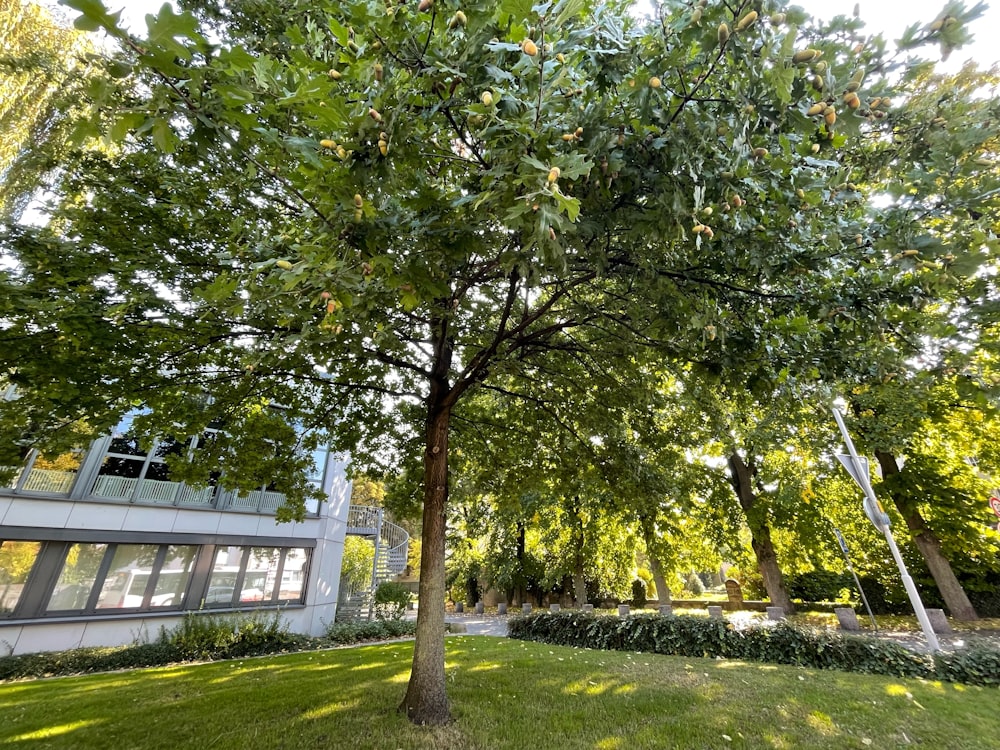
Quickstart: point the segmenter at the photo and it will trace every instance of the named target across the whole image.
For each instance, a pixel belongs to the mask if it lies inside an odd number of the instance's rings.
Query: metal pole
[[[913,581],[908,572],[894,540],[889,526],[888,519],[884,514],[872,488],[867,473],[867,462],[862,462],[857,453],[841,414],[835,407],[833,413],[855,468],[854,477],[858,482],[870,504],[869,518],[885,537],[901,574],[903,583],[931,651],[935,652],[940,650],[940,646]],[[880,514],[884,517],[881,523],[875,520]]]
[[[864,606],[869,616],[874,633],[878,631],[878,627],[871,608],[861,584],[858,576],[855,571],[851,562],[845,540],[839,529],[833,527],[848,568],[855,582]]]

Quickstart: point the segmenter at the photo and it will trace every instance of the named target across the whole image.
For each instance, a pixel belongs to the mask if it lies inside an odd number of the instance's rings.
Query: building
[[[372,586],[404,570],[409,539],[399,527],[384,521],[380,509],[350,507],[350,485],[343,461],[324,449],[313,455],[317,473],[308,479],[322,490],[326,503],[313,503],[302,522],[276,523],[275,512],[285,498],[265,487],[245,495],[223,490],[214,475],[209,486],[193,487],[171,480],[164,456],[177,449],[196,450],[200,437],[181,447],[173,441],[155,442],[147,452],[130,433],[131,417],[125,418],[112,433],[77,453],[49,456],[33,451],[0,493],[0,655],[128,643],[156,638],[162,628],[172,629],[190,612],[278,611],[293,631],[317,636],[337,617],[338,598],[345,599],[339,582],[345,535],[356,534],[372,538],[377,553]]]

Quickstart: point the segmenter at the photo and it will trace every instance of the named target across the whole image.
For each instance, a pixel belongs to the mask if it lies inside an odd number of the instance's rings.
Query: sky
[[[888,40],[898,38],[904,29],[915,22],[926,24],[935,20],[946,4],[946,0],[863,0],[859,2],[861,18],[866,22],[866,29],[872,33],[881,32]],[[944,70],[956,70],[969,58],[976,60],[982,68],[1000,62],[1000,47],[991,38],[991,33],[1000,30],[1000,0],[991,0],[993,6],[971,27],[975,38],[973,44],[953,53]],[[147,13],[156,12],[165,0],[105,0],[105,4],[112,10],[124,9],[123,17],[128,25],[134,24],[140,29],[144,28],[144,18]],[[799,5],[816,17],[828,19],[838,15],[852,15],[856,0],[796,0],[795,4]],[[965,0],[968,7],[976,5],[976,0]]]

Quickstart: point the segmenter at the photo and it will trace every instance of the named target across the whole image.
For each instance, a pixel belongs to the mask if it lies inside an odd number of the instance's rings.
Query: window
[[[94,589],[100,567],[106,552],[108,544],[72,544],[66,554],[59,577],[45,608],[46,612],[61,611],[82,611],[87,608],[91,592]]]
[[[96,497],[136,500],[158,504],[212,505],[218,474],[214,474],[201,486],[189,486],[171,480],[168,459],[205,444],[214,437],[215,430],[208,430],[199,438],[183,443],[169,437],[155,440],[147,453],[132,429],[133,415],[123,419],[113,433],[92,491]]]
[[[13,612],[20,599],[30,572],[34,565],[42,543],[35,541],[1,541],[0,546],[0,616],[7,615]]]
[[[133,612],[190,610],[202,607],[218,609],[260,607],[303,603],[310,551],[304,548],[142,543],[71,543],[60,541],[5,541],[0,542],[0,617],[87,616]],[[197,563],[203,553],[211,555],[211,566]]]
[[[35,492],[62,495],[68,494],[77,476],[83,455],[83,450],[76,450],[52,456],[33,450],[27,452],[26,460],[11,482],[6,484],[16,492]]]

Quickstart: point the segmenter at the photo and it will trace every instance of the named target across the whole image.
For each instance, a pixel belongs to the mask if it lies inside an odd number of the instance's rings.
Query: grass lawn
[[[447,674],[455,721],[449,728],[415,728],[395,711],[406,686],[413,643],[401,642],[346,649],[0,685],[0,747],[96,749],[100,750],[339,748],[385,750],[436,748],[453,750],[545,748],[601,750],[651,748],[874,748],[992,749],[1000,746],[1000,693],[995,689],[737,662],[584,650],[481,636],[463,636],[448,639]]]

